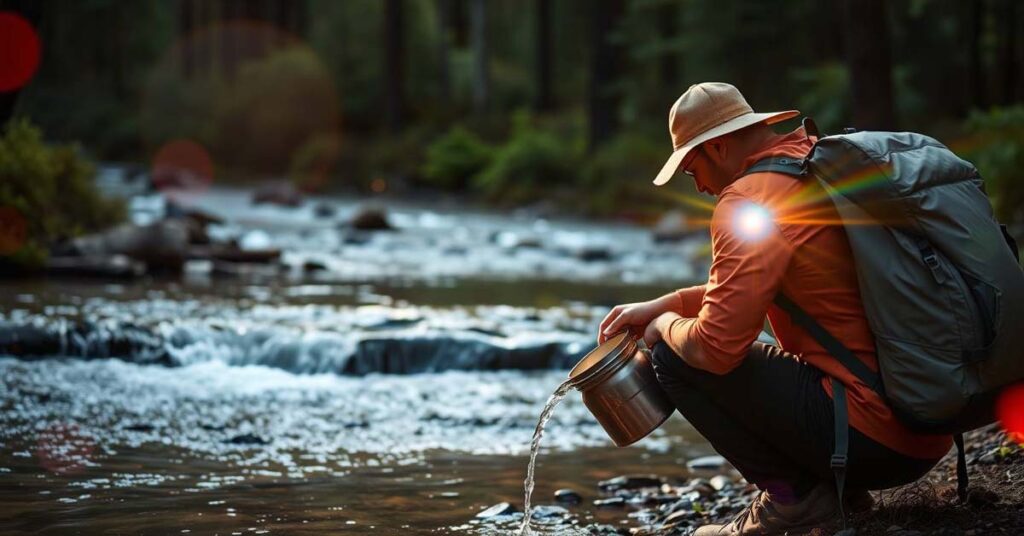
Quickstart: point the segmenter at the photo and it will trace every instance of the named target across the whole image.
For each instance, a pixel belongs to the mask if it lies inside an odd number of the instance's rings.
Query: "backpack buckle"
[[[844,454],[832,454],[830,462],[830,467],[833,469],[845,469],[847,466],[848,457]]]

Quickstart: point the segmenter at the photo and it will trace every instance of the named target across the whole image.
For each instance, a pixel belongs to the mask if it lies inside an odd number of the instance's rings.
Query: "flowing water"
[[[640,471],[685,478],[685,460],[712,451],[687,423],[676,417],[638,445],[617,449],[577,397],[568,397],[552,412],[570,366],[593,346],[597,324],[611,305],[653,297],[686,284],[697,270],[688,258],[701,244],[655,244],[646,230],[635,227],[394,207],[389,213],[398,231],[357,236],[338,226],[357,204],[326,200],[338,209],[335,218],[317,218],[310,204],[298,209],[250,206],[244,194],[215,190],[199,203],[226,220],[210,229],[211,239],[283,249],[282,263],[272,270],[224,276],[201,264],[186,266],[184,277],[128,281],[60,280],[0,281],[0,533],[66,534],[267,533],[308,534],[509,534],[521,529],[520,512],[489,521],[475,515],[497,503],[550,505],[555,488],[573,488],[585,501],[570,509],[574,524],[543,524],[535,518],[530,531],[569,535],[594,524],[636,525],[625,513],[592,507],[598,480]],[[528,463],[527,495],[535,472],[542,475],[531,498],[522,496],[522,466]],[[316,261],[324,269],[307,274],[300,266]],[[549,401],[538,424],[536,408]]]
[[[569,392],[571,388],[571,381],[566,379],[553,393],[547,401],[541,413],[531,441],[530,460],[527,469],[527,474],[524,484],[524,516],[521,528],[519,532],[520,536],[525,536],[530,533],[529,528],[531,516],[531,497],[535,484],[535,465],[545,427],[552,415],[555,408]]]

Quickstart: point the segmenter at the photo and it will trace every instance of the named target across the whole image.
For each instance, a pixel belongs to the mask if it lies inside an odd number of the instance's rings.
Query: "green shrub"
[[[8,123],[0,140],[0,205],[5,215],[0,230],[4,235],[4,251],[0,251],[0,272],[13,272],[37,269],[45,262],[49,246],[58,241],[107,227],[123,220],[126,212],[122,203],[102,198],[93,184],[94,169],[79,153],[75,147],[66,145],[48,145],[43,142],[40,130],[24,120],[15,120]],[[12,240],[11,235],[13,228],[23,225],[24,234]]]
[[[433,185],[447,189],[462,189],[467,185],[472,177],[486,168],[493,158],[494,150],[471,131],[461,126],[455,126],[447,134],[430,145],[427,150],[426,159],[421,171],[423,176]]]
[[[993,198],[997,217],[1004,221],[1019,223],[1024,220],[1024,140],[1024,105],[1004,108],[995,108],[987,112],[973,112],[967,121],[966,127],[971,136],[961,154],[976,165],[985,181],[989,192]],[[953,144],[955,150],[958,144]]]
[[[520,204],[548,197],[555,191],[570,188],[577,183],[577,172],[578,152],[571,142],[548,131],[539,129],[530,124],[529,116],[518,114],[514,119],[513,133],[508,141],[497,150],[489,166],[473,178],[472,185],[489,200],[506,205]]]
[[[651,182],[671,152],[671,147],[666,138],[661,144],[643,135],[634,133],[624,133],[617,136],[601,147],[587,160],[582,183],[587,195],[587,211],[593,214],[606,215],[642,212],[648,210],[656,212],[670,203],[651,203],[652,198],[661,192]],[[678,189],[679,184],[675,183],[669,188]]]
[[[340,141],[336,135],[321,134],[313,137],[304,144],[292,155],[289,172],[289,176],[294,185],[304,192],[318,192],[324,189],[334,172],[336,168],[340,154]]]

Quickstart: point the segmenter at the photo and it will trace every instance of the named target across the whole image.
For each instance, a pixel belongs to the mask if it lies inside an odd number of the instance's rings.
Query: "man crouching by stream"
[[[839,519],[840,507],[832,463],[836,439],[832,378],[847,392],[849,428],[844,500],[845,512],[869,509],[872,500],[866,492],[913,482],[928,472],[951,447],[952,436],[916,434],[903,426],[880,396],[857,379],[773,302],[778,293],[785,294],[873,370],[877,370],[874,340],[865,317],[847,237],[829,200],[819,198],[809,218],[807,186],[792,176],[771,171],[744,173],[751,165],[769,156],[804,158],[816,139],[801,129],[778,135],[768,125],[798,116],[798,111],[755,113],[735,87],[722,83],[704,83],[691,86],[674,104],[668,118],[674,151],[653,183],[663,186],[680,170],[691,177],[699,190],[719,197],[710,224],[713,258],[707,283],[673,292],[651,301],[615,306],[601,323],[599,342],[627,327],[642,333],[651,349],[657,378],[683,416],[748,480],[762,491],[750,506],[727,525],[707,525],[696,530],[697,536],[794,534]],[[767,316],[779,346],[755,342]]]

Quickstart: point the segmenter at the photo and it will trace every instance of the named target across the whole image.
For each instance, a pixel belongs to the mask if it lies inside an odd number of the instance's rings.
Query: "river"
[[[225,220],[209,229],[212,237],[256,248],[282,248],[281,264],[225,277],[201,262],[189,264],[181,277],[121,281],[33,280],[0,283],[0,531],[6,533],[315,534],[500,533],[510,527],[475,518],[478,512],[504,500],[522,508],[522,486],[531,434],[542,405],[576,360],[592,347],[597,324],[611,304],[652,297],[696,279],[693,260],[701,241],[655,243],[646,228],[543,218],[527,213],[496,215],[437,205],[388,204],[388,214],[397,231],[358,234],[338,224],[361,208],[357,201],[316,199],[297,209],[250,205],[244,192],[220,188],[189,202]],[[535,503],[552,505],[554,489],[570,487],[584,496],[569,524],[540,528],[542,532],[576,533],[604,524],[626,527],[639,523],[621,511],[594,508],[598,480],[636,472],[686,478],[686,460],[712,451],[678,416],[634,447],[616,449],[572,392],[550,421],[538,465]],[[151,218],[159,197],[133,199],[135,219]]]

